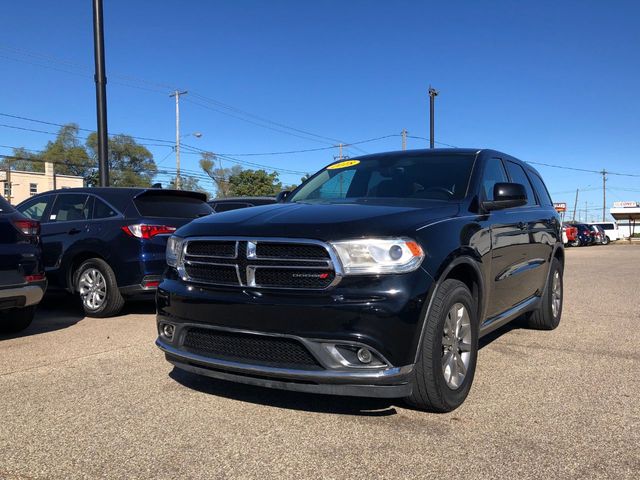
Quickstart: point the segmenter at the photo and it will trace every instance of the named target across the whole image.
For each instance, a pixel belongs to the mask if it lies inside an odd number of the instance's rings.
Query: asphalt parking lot
[[[31,328],[16,337],[0,337],[0,478],[427,478],[447,476],[482,478],[637,478],[640,473],[640,384],[636,378],[640,369],[640,314],[638,310],[640,247],[612,246],[567,249],[564,314],[560,327],[552,332],[531,331],[517,324],[501,330],[482,342],[475,382],[465,405],[450,414],[437,415],[407,409],[401,402],[310,395],[231,384],[173,371],[153,343],[156,334],[152,304],[133,304],[118,319],[82,319],[81,308],[67,297],[48,299]]]

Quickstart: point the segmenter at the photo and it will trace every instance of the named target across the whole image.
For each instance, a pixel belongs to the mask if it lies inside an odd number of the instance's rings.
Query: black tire
[[[93,258],[83,262],[74,274],[74,283],[75,291],[80,294],[82,303],[86,316],[91,317],[102,318],[114,316],[118,314],[124,305],[124,300],[118,288],[117,282],[113,271],[109,265],[103,260],[98,258]],[[102,276],[104,280],[106,293],[102,302],[94,309],[81,293],[81,279],[84,273],[92,269],[97,270]]]
[[[435,294],[429,314],[425,321],[423,336],[418,353],[418,359],[412,377],[413,393],[405,400],[411,405],[417,408],[435,412],[448,412],[454,410],[464,402],[471,388],[476,366],[478,347],[478,327],[476,305],[470,292],[466,285],[458,280],[448,279],[443,282]],[[443,340],[445,324],[449,311],[457,303],[462,304],[468,313],[471,337],[469,349],[469,361],[464,379],[457,388],[451,388],[447,383],[443,369],[443,358],[446,349],[443,345]]]
[[[555,257],[552,261],[548,279],[542,298],[540,307],[536,310],[527,314],[527,321],[530,328],[541,330],[554,330],[559,324],[561,319],[563,302],[563,270],[562,263]],[[554,277],[557,273],[560,290],[560,298],[559,305],[556,309],[556,313],[554,313],[553,302],[554,297],[553,292],[553,287]]]
[[[582,244],[579,238],[576,237],[576,239],[568,244],[573,247],[578,247],[582,246]]]
[[[35,313],[35,306],[30,306],[28,307],[20,308],[8,310],[9,311],[0,312],[0,332],[5,333],[17,333],[27,328],[32,323]]]
[[[607,236],[605,236],[602,242],[603,245],[608,245],[610,242],[610,238]]]

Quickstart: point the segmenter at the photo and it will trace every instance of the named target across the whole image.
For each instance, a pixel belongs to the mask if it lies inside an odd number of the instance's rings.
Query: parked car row
[[[618,236],[617,229],[613,228],[608,230],[604,228],[608,226],[614,227],[614,224],[605,222],[586,224],[588,223],[566,222],[562,226],[563,236],[563,243],[567,246],[577,247],[593,245],[597,244],[602,245],[607,245],[613,240],[617,240]]]

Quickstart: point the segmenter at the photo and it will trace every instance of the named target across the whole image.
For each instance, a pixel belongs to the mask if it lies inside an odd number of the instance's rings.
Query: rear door
[[[92,205],[93,197],[83,193],[59,193],[48,213],[47,218],[42,220],[41,229],[41,235],[43,247],[43,260],[47,274],[52,276],[59,285],[64,284],[63,279],[57,277],[58,270],[61,265],[63,255],[74,243],[86,240],[90,233],[90,226],[89,222]]]

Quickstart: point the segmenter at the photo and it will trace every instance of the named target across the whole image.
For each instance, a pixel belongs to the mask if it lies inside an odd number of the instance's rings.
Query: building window
[[[7,181],[5,181],[4,184],[4,196],[6,199],[10,199],[11,195],[11,183]]]
[[[37,183],[30,183],[30,196],[33,196],[37,194],[38,192],[38,187]]]

